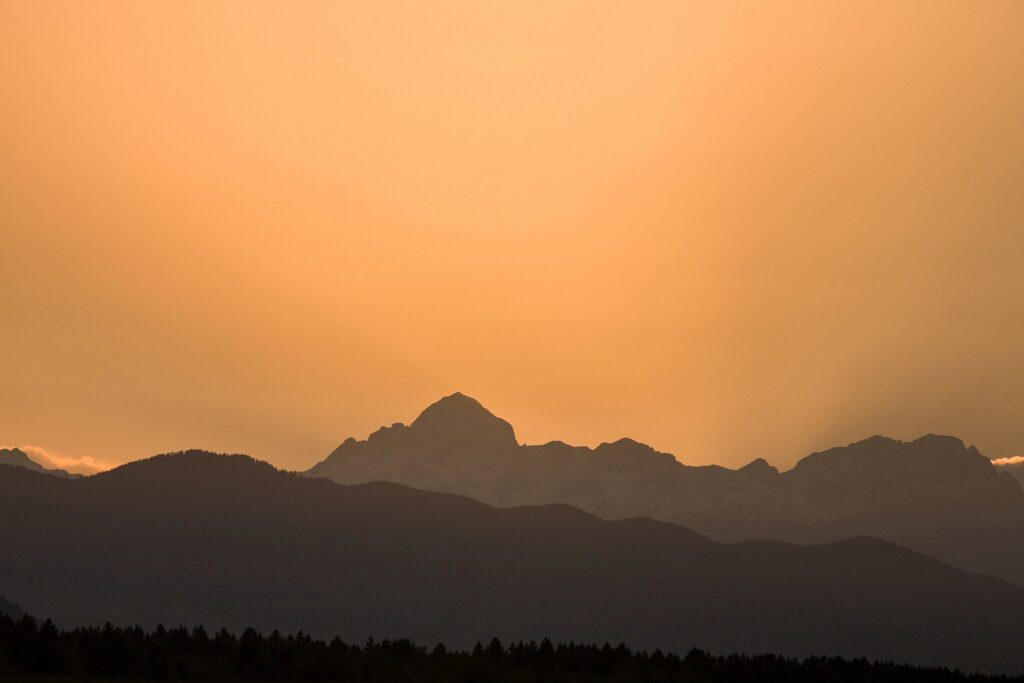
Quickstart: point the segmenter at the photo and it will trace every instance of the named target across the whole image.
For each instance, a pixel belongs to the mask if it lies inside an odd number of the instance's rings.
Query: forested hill
[[[500,510],[467,499],[384,483],[349,486],[284,473],[251,459],[193,452],[154,458],[82,479],[63,479],[14,467],[0,467],[0,536],[5,540],[0,585],[26,609],[67,628],[103,624],[192,624],[241,632],[248,627],[361,642],[369,638],[402,637],[467,649],[483,634],[509,642],[542,637],[575,642],[626,642],[641,648],[684,652],[695,646],[721,652],[772,653],[801,657],[816,654],[903,660],[919,666],[942,666],[1012,675],[1024,670],[1019,634],[1024,632],[1024,588],[964,572],[881,541],[859,538],[831,545],[798,547],[779,543],[717,544],[681,526],[648,520],[606,521],[564,505]]]
[[[769,655],[745,656],[715,656],[695,648],[684,656],[672,653],[635,651],[625,645],[555,644],[548,640],[504,645],[495,638],[468,651],[447,650],[442,644],[427,648],[407,640],[370,641],[362,645],[348,644],[337,638],[327,642],[304,635],[260,634],[249,628],[240,637],[225,630],[210,635],[202,627],[146,630],[140,628],[92,627],[60,632],[49,620],[41,625],[29,616],[17,620],[0,615],[0,676],[45,681],[54,676],[124,680],[245,681],[305,682],[338,681],[373,683],[475,681],[491,683],[573,682],[710,682],[781,681],[827,683],[853,683],[863,681],[958,683],[1020,682],[1024,679],[973,675],[941,668],[926,668],[830,657],[795,659]]]
[[[68,480],[11,467],[0,467],[0,535],[4,540],[0,585],[27,611],[68,627],[103,624],[189,624],[242,631],[248,627],[363,642],[369,637],[402,637],[467,649],[483,634],[511,642],[547,636],[564,642],[626,642],[635,647],[684,652],[695,646],[717,652],[773,653],[794,657],[824,654],[1014,674],[1024,670],[1019,634],[1024,632],[1024,588],[964,572],[885,542],[862,537],[824,546],[797,546],[774,542],[716,543],[682,527],[650,520],[605,521],[564,505],[499,510],[459,496],[419,491],[392,484],[349,486],[287,474],[250,458],[191,452],[151,458],[83,479]]]

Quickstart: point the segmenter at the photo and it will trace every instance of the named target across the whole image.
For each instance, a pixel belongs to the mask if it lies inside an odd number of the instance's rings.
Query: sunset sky
[[[22,2],[0,3],[0,446],[33,444],[66,459],[89,457],[100,466],[190,447],[252,454],[286,468],[308,468],[348,436],[362,438],[381,425],[410,420],[427,404],[458,389],[513,423],[520,441],[595,444],[629,435],[692,464],[739,465],[761,455],[782,468],[809,452],[880,433],[908,439],[930,432],[955,434],[994,458],[1024,454],[1024,2],[506,2],[408,3]]]

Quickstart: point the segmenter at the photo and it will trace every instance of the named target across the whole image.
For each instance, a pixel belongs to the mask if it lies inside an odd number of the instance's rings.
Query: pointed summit
[[[33,460],[31,457],[19,448],[0,448],[0,465],[9,465],[47,474],[53,475],[65,478],[77,478],[82,475],[72,474],[64,470],[47,468]]]
[[[771,465],[763,458],[757,458],[736,471],[751,476],[769,476],[779,474],[778,469]]]
[[[508,422],[495,416],[476,400],[461,393],[457,392],[439,400],[426,408],[409,427],[417,435],[435,441],[442,441],[449,445],[492,449],[513,447],[517,445],[513,428]]]
[[[0,464],[12,465],[41,472],[46,471],[43,467],[31,459],[25,452],[18,448],[5,449],[0,449]]]

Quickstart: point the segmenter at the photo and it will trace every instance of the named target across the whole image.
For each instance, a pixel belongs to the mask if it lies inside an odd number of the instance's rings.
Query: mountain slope
[[[682,524],[721,541],[766,538],[811,543],[831,542],[857,535],[878,536],[973,571],[1001,576],[1024,585],[1024,496],[1018,481],[994,468],[989,460],[955,438],[929,435],[908,443],[877,437],[805,457],[792,470],[781,473],[759,458],[737,472],[721,467],[691,467],[636,441],[624,439],[592,449],[555,442],[537,446],[518,445],[512,427],[472,399],[457,393],[430,406],[409,426],[398,424],[377,431],[364,441],[349,439],[306,473],[346,484],[389,481],[424,489],[466,495],[495,506],[566,503],[610,520],[641,516]]]
[[[994,461],[993,463],[999,470],[1007,473],[1014,477],[1024,485],[1024,457],[1019,456],[1012,458],[1006,458]]]
[[[1024,664],[1016,639],[1024,627],[1024,590],[992,578],[971,575],[885,542],[860,538],[819,547],[802,547],[770,541],[722,545],[681,527],[644,519],[609,522],[563,505],[498,510],[468,499],[381,483],[347,487],[285,473],[248,458],[192,452],[154,458],[81,480],[62,480],[15,468],[0,468],[0,584],[18,596],[24,609],[65,626],[88,622],[195,624],[338,635],[357,642],[366,637],[402,636],[465,647],[481,637],[627,642],[639,647],[685,651],[695,645],[722,652],[829,653],[1017,672]]]
[[[34,461],[23,451],[17,448],[11,449],[0,449],[0,465],[9,465],[23,468],[64,478],[77,478],[82,475],[73,474],[61,469],[52,469],[46,468]]]

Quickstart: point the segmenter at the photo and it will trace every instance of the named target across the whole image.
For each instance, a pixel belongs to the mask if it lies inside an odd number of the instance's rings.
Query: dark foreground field
[[[339,640],[323,641],[303,635],[260,634],[250,629],[238,636],[224,630],[209,635],[203,628],[178,628],[147,631],[140,628],[95,627],[61,631],[48,621],[41,624],[27,616],[17,619],[0,615],[0,677],[6,683],[20,681],[77,682],[110,680],[265,681],[293,682],[346,681],[374,683],[448,681],[455,683],[543,682],[782,681],[802,682],[907,681],[1024,681],[1024,677],[991,677],[941,669],[829,657],[814,657],[801,660],[768,655],[712,655],[695,648],[683,657],[673,653],[634,651],[624,645],[552,644],[549,640],[505,645],[494,639],[469,651],[448,651],[442,644],[428,649],[403,638],[353,645]]]

